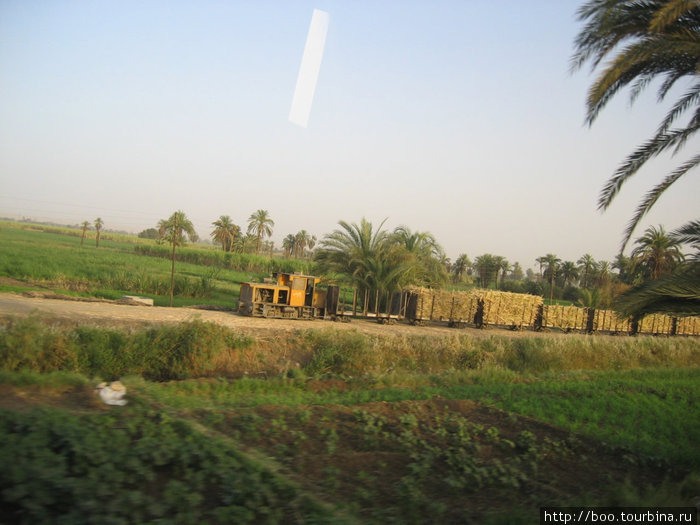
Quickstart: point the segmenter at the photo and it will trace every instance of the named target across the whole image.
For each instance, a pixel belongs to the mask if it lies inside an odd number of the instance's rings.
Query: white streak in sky
[[[298,75],[296,87],[289,116],[291,122],[306,128],[308,123],[310,113],[321,64],[324,50],[329,18],[328,13],[314,8],[301,64]]]

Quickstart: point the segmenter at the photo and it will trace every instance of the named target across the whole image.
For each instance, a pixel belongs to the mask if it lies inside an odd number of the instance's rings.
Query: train
[[[266,318],[348,321],[354,318],[373,319],[381,323],[394,323],[405,320],[411,324],[442,323],[455,327],[470,326],[481,328],[493,326],[517,330],[530,329],[537,331],[555,329],[567,332],[672,335],[700,335],[700,317],[677,318],[656,313],[640,319],[620,318],[615,311],[572,306],[544,305],[541,297],[488,290],[475,290],[467,292],[455,292],[414,287],[400,291],[341,289],[338,285],[324,285],[319,277],[297,273],[278,272],[261,282],[245,282],[241,284],[238,311],[241,315]]]

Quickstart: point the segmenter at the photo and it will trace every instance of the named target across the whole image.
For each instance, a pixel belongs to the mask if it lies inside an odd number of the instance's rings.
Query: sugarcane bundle
[[[521,327],[525,325],[529,326],[533,325],[537,312],[538,308],[542,303],[542,298],[538,296],[505,292],[485,290],[479,290],[480,299],[484,301],[484,323],[488,324]]]
[[[430,319],[430,315],[434,301],[434,290],[422,287],[412,286],[405,289],[414,296],[411,300],[415,300],[416,309],[415,310],[415,318],[421,320]]]
[[[614,329],[616,318],[615,312],[611,310],[596,309],[594,318],[593,327],[593,331],[614,331]]]
[[[458,292],[441,292],[436,295],[435,307],[433,313],[433,319],[437,320],[455,322],[473,322],[474,315],[476,311],[478,297],[473,291],[460,291]]]
[[[585,330],[587,321],[587,310],[576,306],[554,305],[545,305],[543,312],[544,326],[566,330]]]
[[[678,318],[677,325],[676,334],[681,335],[700,335],[700,317],[684,317],[682,318]]]
[[[638,331],[641,333],[664,334],[670,334],[673,321],[670,316],[659,314],[651,314],[646,316],[640,321]]]

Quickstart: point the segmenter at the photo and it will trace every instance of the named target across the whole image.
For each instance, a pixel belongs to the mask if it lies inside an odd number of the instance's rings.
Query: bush
[[[0,369],[7,371],[30,370],[38,372],[57,371],[74,371],[111,380],[130,374],[136,374],[152,380],[162,381],[209,375],[214,370],[216,357],[224,352],[246,347],[252,343],[250,339],[240,337],[224,327],[195,320],[172,326],[160,326],[146,329],[132,334],[123,331],[92,327],[80,327],[69,331],[56,329],[43,324],[35,316],[18,320],[12,319],[0,332]]]
[[[237,253],[189,248],[180,248],[176,253],[176,261],[178,261],[207,266],[214,266],[238,271],[258,273],[268,275],[274,272],[282,272],[291,273],[295,272],[310,273],[310,263],[293,259],[280,259],[250,254]],[[135,245],[134,249],[136,254],[169,259],[173,256],[171,249],[162,245],[144,245]]]

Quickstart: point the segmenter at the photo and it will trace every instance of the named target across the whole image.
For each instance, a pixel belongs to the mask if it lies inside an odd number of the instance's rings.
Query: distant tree
[[[631,258],[626,256],[623,254],[618,254],[612,264],[612,268],[618,270],[617,278],[621,283],[628,284],[635,284],[639,272],[637,272]]]
[[[528,268],[526,271],[525,275],[526,280],[529,281],[533,282],[537,281],[537,275],[532,268]]]
[[[157,229],[153,228],[149,228],[140,232],[138,235],[139,238],[150,239],[154,239],[154,240],[159,238],[159,233]]]
[[[510,269],[510,263],[506,258],[501,256],[497,256],[497,259],[501,276],[500,282],[502,286],[502,284],[505,279],[507,273]],[[499,286],[498,279],[496,285],[498,289]]]
[[[516,261],[513,265],[512,268],[511,275],[510,273],[510,278],[514,280],[520,281],[524,280],[525,274],[519,262]]]
[[[561,266],[561,279],[562,277],[564,288],[569,286],[577,281],[579,276],[577,267],[575,263],[571,261],[564,261]]]
[[[304,257],[304,253],[310,239],[310,235],[307,231],[302,229],[295,235],[295,239],[296,257],[301,259]]]
[[[542,266],[544,268],[543,273],[543,277],[546,277],[550,286],[550,303],[552,302],[553,298],[555,278],[560,268],[561,260],[555,254],[547,254],[546,256],[538,258],[537,260]]]
[[[192,223],[183,211],[178,210],[171,215],[167,220],[162,221],[163,233],[163,237],[168,243],[172,245],[172,255],[170,297],[170,306],[173,306],[174,286],[175,260],[176,247],[185,245],[185,233],[191,240],[197,236]]]
[[[247,233],[255,235],[257,240],[256,245],[256,254],[260,253],[261,242],[264,237],[268,237],[272,235],[272,228],[274,225],[274,221],[269,216],[269,211],[260,209],[251,214],[248,220],[248,226]]]
[[[611,278],[611,264],[606,261],[602,260],[597,262],[594,272],[594,283],[598,288],[602,288],[607,286],[610,282]]]
[[[283,239],[282,244],[284,251],[284,256],[287,258],[291,257],[295,249],[296,245],[296,236],[293,234],[289,234]]]
[[[96,246],[98,249],[102,229],[104,224],[101,218],[98,217],[94,222],[94,226],[96,231]]]
[[[578,259],[577,264],[579,265],[579,269],[582,273],[582,278],[581,285],[583,288],[587,288],[591,286],[590,279],[591,277],[596,265],[595,259],[589,254],[585,254],[585,255]]]
[[[313,252],[317,242],[317,238],[315,235],[311,235],[307,241],[307,245],[310,252]]]
[[[644,273],[650,280],[657,280],[663,275],[669,273],[683,261],[684,257],[680,249],[681,243],[678,239],[667,234],[662,225],[657,228],[650,226],[645,232],[643,236],[639,238],[635,241],[636,248],[632,252],[631,257],[634,265],[644,269]]]
[[[84,221],[81,225],[82,226],[81,243],[80,245],[82,248],[84,240],[86,236],[86,233],[90,226],[89,222],[88,221]]]
[[[453,278],[454,282],[460,282],[467,271],[472,265],[472,264],[469,258],[466,254],[460,254],[453,264],[452,269]]]
[[[235,239],[240,233],[240,227],[233,223],[230,217],[231,216],[223,215],[211,224],[215,227],[210,235],[214,241],[221,244],[223,251],[228,252],[232,251]]]
[[[484,254],[474,258],[473,267],[479,278],[480,286],[484,288],[488,288],[492,282],[496,281],[498,273],[500,270],[500,263],[497,256],[490,254]]]

